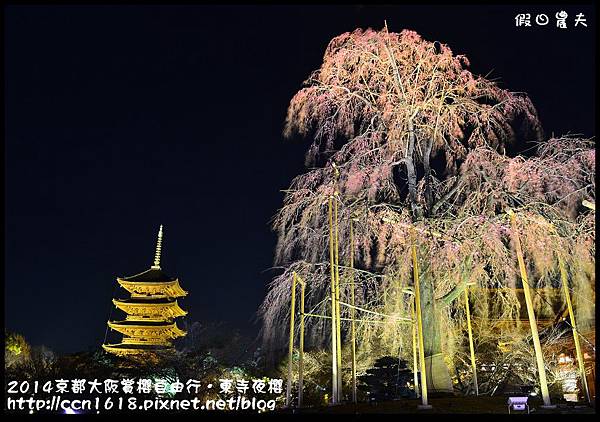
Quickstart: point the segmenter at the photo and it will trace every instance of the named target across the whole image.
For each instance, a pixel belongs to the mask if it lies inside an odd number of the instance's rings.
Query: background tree
[[[25,339],[21,334],[5,331],[5,370],[31,359],[31,348]]]
[[[410,316],[410,299],[401,292],[412,285],[411,244],[416,243],[420,265],[426,363],[431,391],[452,391],[448,367],[464,336],[462,306],[455,300],[468,283],[485,288],[507,288],[492,295],[481,294],[474,298],[474,316],[484,324],[491,318],[518,319],[519,305],[515,289],[520,284],[512,242],[512,230],[505,212],[508,207],[519,209],[519,229],[535,286],[556,286],[559,280],[555,256],[550,251],[561,253],[579,290],[593,285],[594,229],[593,215],[581,208],[582,199],[594,200],[595,154],[592,141],[566,137],[540,142],[542,133],[535,109],[526,95],[501,89],[496,83],[470,73],[466,56],[454,55],[447,45],[424,40],[413,31],[391,33],[386,30],[358,30],[335,37],[327,48],[321,66],[291,100],[286,121],[286,136],[297,134],[313,139],[305,159],[310,171],[295,178],[273,223],[278,236],[275,262],[285,270],[272,283],[260,311],[264,320],[263,333],[267,343],[278,344],[286,332],[291,271],[297,271],[309,284],[306,307],[327,313],[326,294],[329,282],[327,198],[337,192],[340,205],[340,263],[347,265],[350,252],[355,256],[354,278],[357,283],[357,303],[390,315]],[[359,323],[361,351],[372,356],[409,351],[410,331],[390,320],[383,324]],[[328,341],[327,320],[309,321],[308,344],[325,345]],[[529,158],[514,155],[529,142],[539,143]],[[350,219],[354,219],[354,245],[348,244]],[[341,268],[342,280],[348,280],[349,268]],[[578,312],[590,312],[590,306],[581,305]],[[347,284],[343,284],[342,300],[348,295]],[[416,239],[411,238],[411,226],[417,231]],[[545,301],[537,300],[538,309]]]

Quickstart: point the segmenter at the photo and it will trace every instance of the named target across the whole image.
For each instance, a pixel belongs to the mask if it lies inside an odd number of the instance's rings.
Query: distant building
[[[118,284],[130,293],[130,297],[125,299],[113,299],[114,306],[127,314],[125,320],[115,321],[108,321],[108,326],[123,335],[122,342],[117,344],[102,344],[105,350],[118,356],[137,355],[149,352],[173,350],[172,341],[179,337],[186,336],[186,332],[178,328],[175,319],[188,314],[178,306],[177,298],[186,296],[187,292],[182,289],[177,278],[170,277],[161,270],[160,259],[163,232],[161,224],[159,231],[154,264],[146,271],[129,277],[117,278]]]
[[[538,288],[530,290],[536,295],[543,295],[551,300],[545,299],[549,306],[545,315],[541,317],[536,315],[536,323],[540,331],[552,327],[561,329],[562,335],[550,344],[544,342],[543,347],[544,352],[557,358],[557,370],[557,374],[560,378],[560,385],[565,396],[573,396],[573,400],[586,400],[580,374],[576,365],[576,351],[572,332],[570,328],[568,308],[564,302],[561,288]],[[582,328],[578,327],[586,377],[587,387],[591,401],[595,401],[595,319]],[[518,319],[499,319],[492,322],[497,333],[517,327],[519,332],[524,335],[530,335],[530,327],[522,288],[510,288],[515,292],[520,303]],[[500,391],[514,391],[517,386],[512,384],[515,378],[509,377]],[[499,350],[505,353],[511,351],[512,343],[498,341]],[[495,370],[494,366],[488,362],[482,362],[478,370],[485,371]],[[490,294],[504,289],[477,289],[481,292],[485,291]],[[543,331],[540,336],[542,341],[545,341]]]
[[[573,336],[571,331],[567,329],[562,337],[552,346],[552,352],[558,355],[559,371],[561,374],[563,392],[566,394],[575,394],[575,397],[583,397],[580,375],[577,369],[576,362],[577,356]],[[593,326],[579,331],[580,337],[580,343],[583,358],[586,377],[586,382],[589,394],[591,400],[595,402],[595,323]]]

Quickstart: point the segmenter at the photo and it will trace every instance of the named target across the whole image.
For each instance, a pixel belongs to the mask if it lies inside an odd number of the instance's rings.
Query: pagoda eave
[[[129,302],[121,300],[113,299],[114,305],[129,315],[156,319],[165,318],[172,319],[178,317],[187,315],[187,311],[182,310],[176,301],[160,303],[146,302]]]
[[[178,279],[171,281],[160,282],[136,281],[129,281],[121,278],[117,278],[118,283],[125,289],[133,295],[140,296],[155,296],[178,297],[182,297],[187,296],[188,292],[182,289]]]
[[[108,321],[108,325],[110,328],[130,337],[145,338],[169,338],[173,339],[179,337],[185,336],[186,332],[178,328],[175,323],[162,325],[144,324],[136,324],[135,321],[117,321],[119,322]]]
[[[149,354],[159,352],[171,352],[175,350],[172,346],[168,345],[163,346],[161,345],[145,345],[143,346],[139,345],[119,343],[120,344],[103,344],[102,346],[104,350],[108,352],[117,356],[123,357],[128,356],[138,356],[145,353]]]

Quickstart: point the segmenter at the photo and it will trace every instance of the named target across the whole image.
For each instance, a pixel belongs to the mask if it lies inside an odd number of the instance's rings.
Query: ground
[[[347,404],[336,406],[295,410],[294,413],[335,413],[358,414],[378,413],[382,414],[415,413],[465,413],[478,414],[482,413],[493,414],[508,414],[507,397],[500,396],[496,397],[475,397],[431,398],[428,403],[434,407],[430,410],[418,410],[416,406],[422,402],[418,399],[405,399],[394,401],[381,402],[374,405],[370,405],[366,403],[360,403],[355,406],[351,404]],[[565,403],[557,403],[557,409],[541,409],[542,401],[537,399],[529,399],[531,413],[538,414],[545,413],[568,414],[576,413],[595,414],[595,408],[581,404]]]

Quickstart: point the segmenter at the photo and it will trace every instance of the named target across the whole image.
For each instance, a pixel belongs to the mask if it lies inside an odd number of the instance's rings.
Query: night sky
[[[145,270],[152,264],[158,226],[164,224],[162,269],[178,278],[190,296],[180,301],[190,322],[223,321],[251,336],[257,334],[256,311],[265,294],[276,238],[269,225],[292,178],[302,171],[307,140],[284,140],[281,134],[288,102],[312,70],[317,69],[330,38],[358,27],[381,29],[386,19],[391,32],[414,29],[426,39],[447,43],[455,53],[468,55],[475,73],[489,74],[510,90],[527,92],[538,109],[546,134],[579,133],[594,136],[596,11],[590,6],[353,6],[33,6],[8,6],[4,9],[5,87],[5,328],[21,333],[33,345],[43,345],[61,353],[97,348],[103,341],[117,276],[129,276]],[[515,28],[516,13],[549,14],[548,27]],[[568,29],[556,29],[553,15],[563,9],[569,13]],[[589,27],[572,27],[575,14],[584,12]]]

